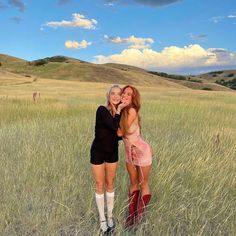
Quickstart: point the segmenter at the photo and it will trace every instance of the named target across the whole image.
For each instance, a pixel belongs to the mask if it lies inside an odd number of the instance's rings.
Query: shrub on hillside
[[[202,88],[202,90],[212,91],[212,89],[207,87],[203,87],[205,88]]]
[[[221,80],[217,80],[215,83],[225,86],[226,86],[226,81],[223,79],[219,79]]]
[[[36,66],[40,66],[44,65],[48,63],[47,61],[43,59],[38,59],[40,60],[36,60],[29,63],[31,65]]]
[[[217,80],[216,83],[227,87],[232,89],[236,90],[236,78],[228,81],[223,80],[225,79]]]
[[[232,79],[234,80],[227,81],[228,88],[229,87],[232,89],[236,90],[236,79]]]
[[[49,62],[64,62],[68,60],[63,56],[55,56],[53,57],[48,57],[43,60],[45,60]]]
[[[148,71],[148,73],[149,73],[163,77],[169,78],[168,77],[170,76],[166,73],[162,72]]]
[[[230,75],[229,73],[227,77],[233,77],[234,75],[234,73],[230,73]]]
[[[170,78],[178,80],[186,80],[186,77],[181,75],[169,75],[169,79]]]
[[[209,74],[222,74],[224,72],[222,71],[212,71],[214,72],[209,72]]]
[[[147,72],[149,73],[163,77],[168,78],[179,80],[186,80],[186,77],[181,75],[171,75],[163,72],[159,72],[149,71]]]
[[[68,60],[63,56],[56,56],[52,57],[47,57],[43,59],[39,59],[28,63],[31,65],[36,66],[41,66],[46,64],[50,62],[65,62]]]
[[[202,83],[202,81],[200,80],[195,79],[191,79],[188,81],[193,82]]]

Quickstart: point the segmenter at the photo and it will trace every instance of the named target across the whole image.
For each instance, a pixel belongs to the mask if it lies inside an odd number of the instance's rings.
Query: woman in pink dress
[[[152,162],[152,152],[150,147],[148,143],[143,140],[140,135],[140,119],[139,115],[140,105],[140,95],[137,89],[133,86],[127,85],[122,90],[121,101],[130,104],[124,108],[121,115],[120,126],[117,132],[118,136],[122,136],[125,148],[126,164],[127,170],[130,178],[129,195],[129,211],[128,216],[126,220],[126,227],[130,227],[141,222],[145,208],[148,204],[151,198],[151,195],[148,181]]]

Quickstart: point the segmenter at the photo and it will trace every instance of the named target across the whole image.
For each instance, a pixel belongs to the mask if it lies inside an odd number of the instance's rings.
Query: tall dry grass
[[[134,231],[125,231],[123,225],[127,205],[128,177],[125,167],[123,144],[120,145],[120,158],[116,181],[116,198],[114,212],[114,216],[117,223],[116,235],[236,235],[236,229],[236,127],[236,95],[229,93],[200,92],[183,90],[164,90],[139,87],[142,97],[142,137],[152,145],[154,155],[150,183],[152,191],[152,199],[143,222]],[[94,185],[90,170],[89,151],[94,134],[95,111],[99,104],[105,103],[104,92],[104,86],[96,86],[92,88],[86,87],[86,93],[56,95],[33,102],[31,98],[0,100],[0,229],[0,235],[98,235],[98,229],[99,225],[97,211],[94,201]]]

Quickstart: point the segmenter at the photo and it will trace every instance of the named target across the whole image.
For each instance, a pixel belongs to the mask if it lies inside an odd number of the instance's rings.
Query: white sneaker
[[[110,229],[113,229],[115,226],[114,222],[112,217],[108,217],[107,220],[107,224]]]
[[[100,221],[100,230],[104,233],[106,233],[108,229],[107,223],[105,219],[104,221]]]

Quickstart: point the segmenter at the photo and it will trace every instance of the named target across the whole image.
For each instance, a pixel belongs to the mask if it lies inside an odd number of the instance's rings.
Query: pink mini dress
[[[134,122],[133,122],[129,129],[127,135],[123,136],[123,140],[125,148],[125,153],[126,161],[127,163],[131,163],[136,166],[147,166],[151,165],[152,161],[152,151],[148,143],[147,143],[141,138],[140,133],[140,128],[138,124]]]

